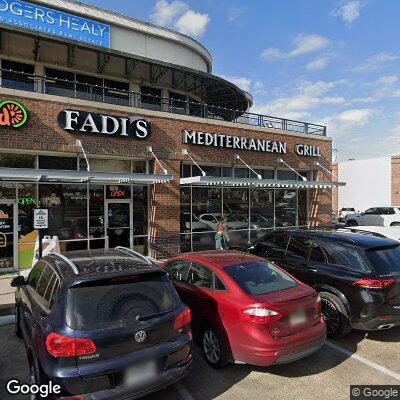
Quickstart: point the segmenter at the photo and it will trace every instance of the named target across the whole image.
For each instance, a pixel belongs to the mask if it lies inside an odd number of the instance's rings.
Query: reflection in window
[[[308,204],[307,197],[308,199],[307,193],[309,192],[305,189],[299,189],[298,192],[298,225],[301,226],[307,226],[308,224]]]
[[[35,168],[35,157],[34,155],[24,154],[16,154],[0,153],[0,167],[11,168]]]
[[[180,208],[180,232],[183,233],[190,232],[191,230],[191,226],[190,203],[190,187],[185,187],[181,186],[180,193],[180,201],[181,199]]]
[[[147,235],[148,231],[148,227],[147,198],[147,186],[132,186],[133,198],[133,235]]]
[[[296,190],[292,189],[275,189],[275,226],[277,227],[296,226],[297,195]]]
[[[34,91],[34,65],[28,64],[6,60],[1,60],[2,65],[1,84],[3,87],[16,89],[21,90]]]
[[[277,179],[280,180],[298,180],[298,176],[295,172],[291,171],[279,170],[277,172]]]
[[[67,170],[77,170],[77,157],[68,157],[46,156],[39,156],[39,169],[44,169]]]
[[[271,189],[251,189],[250,196],[250,229],[268,229],[274,227],[274,191]]]
[[[222,193],[220,188],[193,187],[192,191],[193,201],[192,210],[193,214],[208,225],[210,229],[208,230],[215,230],[216,226],[215,222],[205,221],[204,217],[208,214],[218,219],[221,214],[221,197]]]
[[[97,239],[95,242],[91,240],[90,247],[94,249],[96,245],[104,247],[104,241],[97,240],[100,238],[104,238],[104,185],[89,185],[89,216],[90,214],[89,223],[89,239]]]
[[[20,239],[24,238],[24,242],[34,242],[36,239],[33,234],[34,230],[33,225],[33,211],[36,206],[36,185],[28,183],[26,184],[19,184],[18,187],[18,234]]]
[[[87,185],[81,185],[39,184],[39,202],[41,207],[49,208],[49,235],[57,235],[60,241],[67,240],[77,240],[87,238]],[[84,246],[76,245],[67,246],[66,250],[85,248],[87,245],[85,241]]]

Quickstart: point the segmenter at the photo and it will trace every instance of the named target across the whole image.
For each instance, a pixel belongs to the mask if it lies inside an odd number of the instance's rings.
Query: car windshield
[[[375,249],[367,250],[366,253],[369,260],[373,266],[375,270],[379,273],[385,274],[389,273],[393,274],[400,274],[400,245],[398,245],[393,247],[380,249]]]
[[[287,289],[298,286],[292,278],[276,267],[265,262],[254,261],[256,262],[248,262],[241,264],[234,265],[226,267],[225,270],[234,281],[247,293],[253,295],[262,295]]]
[[[110,279],[105,281],[90,282],[83,286],[72,287],[68,290],[66,314],[68,326],[74,329],[100,329],[112,327],[136,326],[139,317],[145,317],[174,310],[180,306],[179,298],[168,277],[163,274],[152,274]]]

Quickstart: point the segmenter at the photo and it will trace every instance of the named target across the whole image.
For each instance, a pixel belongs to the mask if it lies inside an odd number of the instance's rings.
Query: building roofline
[[[212,56],[205,46],[195,39],[189,36],[165,27],[160,26],[112,11],[95,6],[83,3],[73,0],[32,0],[33,3],[41,5],[44,7],[52,7],[69,13],[73,13],[98,20],[111,25],[117,25],[129,29],[145,33],[149,35],[160,37],[169,40],[174,41],[195,51],[203,57],[207,64],[208,72],[212,72]]]

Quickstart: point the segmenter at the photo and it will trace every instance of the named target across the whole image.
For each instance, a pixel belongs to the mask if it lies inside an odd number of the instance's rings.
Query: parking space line
[[[337,345],[329,341],[326,341],[326,345],[334,349],[339,352],[348,356],[355,359],[360,362],[385,374],[390,376],[399,381],[400,381],[400,374],[399,374],[384,367],[368,360]]]
[[[191,394],[181,382],[178,382],[174,385],[178,392],[182,400],[194,400]]]

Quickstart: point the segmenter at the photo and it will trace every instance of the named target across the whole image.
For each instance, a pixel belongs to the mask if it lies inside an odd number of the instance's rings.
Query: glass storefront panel
[[[85,250],[88,248],[88,244],[87,240],[74,240],[72,241],[61,241],[60,244],[60,250],[61,252],[74,251],[81,250]]]
[[[228,230],[228,236],[229,240],[228,244],[230,248],[233,248],[239,246],[247,245],[249,242],[249,230],[245,229],[247,230]]]
[[[258,229],[254,230],[251,230],[250,233],[250,242],[252,243],[260,239],[266,234],[269,232],[270,232],[274,229]]]
[[[296,226],[297,197],[297,189],[275,189],[275,227],[279,227]]]
[[[15,204],[11,199],[10,201],[2,200],[0,203],[0,270],[6,268],[14,268],[14,211]]]
[[[131,197],[131,187],[127,185],[109,185],[107,186],[106,187],[106,199],[114,200],[123,199],[130,199]]]
[[[14,200],[16,196],[16,186],[14,183],[2,182],[0,184],[0,199],[12,199]]]
[[[191,231],[192,227],[191,228],[190,201],[191,203],[190,195],[190,191],[191,191],[190,187],[181,187],[180,190],[180,232],[182,233],[186,233]],[[205,227],[207,227],[206,224]]]
[[[0,167],[15,168],[35,168],[35,162],[36,156],[27,154],[20,154],[4,153],[0,153]]]
[[[191,252],[191,235],[189,234],[181,234],[180,237],[180,248],[182,253],[187,252]]]
[[[43,169],[66,170],[77,170],[78,161],[76,157],[68,157],[48,156],[39,156],[39,169]]]
[[[298,192],[298,225],[301,226],[307,226],[308,224],[308,190],[304,189],[299,189]]]
[[[143,255],[148,255],[148,237],[146,236],[140,236],[138,237],[134,237],[133,240],[133,250],[138,252]]]
[[[197,219],[204,224],[207,225],[207,229],[215,231],[221,214],[221,210],[222,192],[221,188],[193,187],[192,192],[192,205],[193,219]]]
[[[89,158],[90,170],[97,172],[110,172],[131,173],[131,160],[103,159]],[[84,158],[81,163],[81,169],[86,171],[86,163]],[[145,164],[144,167],[145,170]]]
[[[88,237],[87,232],[87,185],[67,184],[39,184],[39,205],[49,209],[49,225],[48,234],[52,236],[58,236],[60,241],[74,239],[82,239]]]
[[[133,216],[132,214],[133,221],[133,235],[146,235],[148,232],[148,207],[147,209],[148,201],[148,195],[147,186],[132,186],[133,206]]]
[[[250,194],[250,229],[259,229],[274,228],[274,189],[251,189]]]
[[[193,247],[193,251],[195,251],[210,250],[215,249],[215,233],[213,232],[206,232],[202,233],[193,233],[192,238]]]
[[[295,172],[291,171],[282,170],[278,170],[277,173],[277,179],[280,180],[298,180],[298,176]]]
[[[104,238],[105,234],[104,225],[104,185],[90,185],[89,188],[89,238],[92,239]],[[96,241],[93,246],[97,243],[101,243],[101,241]],[[102,242],[104,243],[104,239]],[[91,246],[92,249],[92,243]]]
[[[236,229],[244,229],[249,228],[249,201],[248,197],[249,191],[248,189],[224,188],[223,207],[223,212],[227,217],[228,222],[227,225],[229,230]]]

